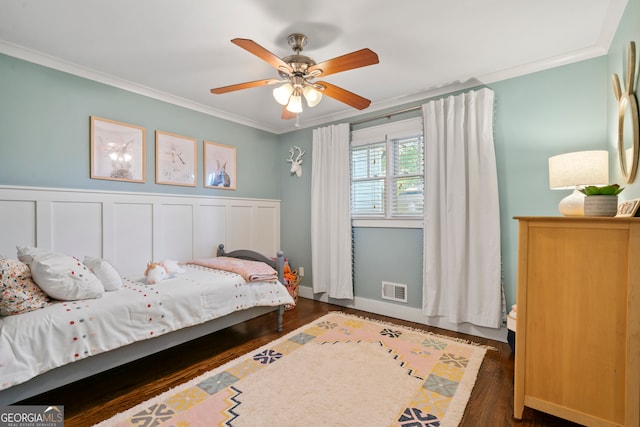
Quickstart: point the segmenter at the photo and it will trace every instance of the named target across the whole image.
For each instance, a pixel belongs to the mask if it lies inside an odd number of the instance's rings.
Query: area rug
[[[177,427],[212,426],[373,426],[434,427],[457,426],[462,417],[487,348],[396,325],[333,312],[256,350],[99,424],[99,426]]]

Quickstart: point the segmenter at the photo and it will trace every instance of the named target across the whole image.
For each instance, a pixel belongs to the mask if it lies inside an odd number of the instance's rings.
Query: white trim
[[[469,76],[466,80],[460,79],[440,84],[422,91],[372,103],[367,110],[368,114],[467,89],[533,73],[548,69],[605,55],[608,51],[627,4],[627,0],[613,0],[610,5],[598,40],[592,46],[563,55],[480,76]],[[278,129],[215,109],[144,86],[108,75],[32,50],[0,40],[0,53],[99,82],[207,114],[216,117],[277,134],[290,133],[292,128],[288,127]],[[297,129],[312,128],[328,123],[341,121],[360,116],[361,112],[348,108],[341,111],[325,115],[313,120],[297,124]]]
[[[408,228],[423,229],[423,219],[402,219],[392,218],[388,219],[378,218],[373,219],[359,218],[352,218],[352,226],[358,228]]]
[[[82,66],[33,50],[4,41],[0,41],[0,53],[46,67],[98,82],[130,92],[179,106],[215,117],[269,132],[277,134],[277,131],[260,123],[186,99],[146,86]]]
[[[390,139],[397,139],[414,136],[418,134],[422,135],[423,131],[423,117],[417,117],[404,120],[365,128],[351,131],[351,146],[358,146],[367,145],[372,143],[383,142]]]
[[[393,303],[389,303],[355,296],[354,300],[344,300],[328,298],[326,294],[314,294],[311,288],[307,286],[299,286],[299,297],[316,300],[345,307],[352,308],[377,314],[421,324],[453,331],[502,342],[507,342],[507,327],[503,326],[497,329],[482,327],[467,323],[457,324],[450,323],[441,317],[427,317],[423,315],[421,309]]]
[[[222,199],[231,201],[235,200],[242,201],[252,200],[253,201],[266,201],[270,202],[275,201],[280,202],[280,199],[252,198],[218,196],[197,194],[191,195],[171,193],[153,192],[120,191],[91,189],[69,188],[45,187],[29,186],[9,185],[0,185],[0,190],[40,191],[50,192],[99,194],[112,194],[136,196],[140,196],[159,197],[164,196],[174,198],[203,199]]]

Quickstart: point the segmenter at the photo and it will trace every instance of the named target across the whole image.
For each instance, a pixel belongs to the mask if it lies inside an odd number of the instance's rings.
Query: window
[[[393,164],[394,168],[392,178],[393,187],[392,216],[400,216],[405,215],[414,216],[423,214],[424,202],[424,196],[423,192],[424,184],[424,165],[423,136],[421,134],[410,137],[395,139],[391,140],[394,156]]]
[[[386,174],[386,152],[387,150],[385,142],[379,142],[365,145],[358,147],[352,147],[351,154],[352,188],[352,215],[384,215]]]
[[[357,225],[390,226],[393,221],[409,220],[418,221],[422,219],[424,208],[424,148],[421,119],[412,119],[385,125],[377,126],[352,132],[351,153],[351,194],[352,204],[351,208],[352,218],[359,221]],[[422,226],[420,223],[408,226]],[[383,220],[384,224],[380,225],[379,220]]]

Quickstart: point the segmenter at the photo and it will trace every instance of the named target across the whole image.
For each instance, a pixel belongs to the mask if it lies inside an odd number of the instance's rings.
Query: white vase
[[[618,199],[618,195],[595,195],[591,196],[586,196],[584,200],[584,216],[596,216],[611,217],[616,216],[617,212]]]

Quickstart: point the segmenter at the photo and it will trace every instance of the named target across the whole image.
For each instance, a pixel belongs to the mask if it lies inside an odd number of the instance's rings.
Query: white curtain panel
[[[312,285],[314,293],[327,293],[329,297],[340,299],[353,299],[350,204],[350,163],[349,140],[350,128],[348,124],[339,124],[313,130],[312,153],[311,200]]]
[[[502,325],[500,235],[500,224],[497,173],[493,137],[493,118],[494,92],[487,88],[432,101],[423,105],[425,145],[425,192],[423,313],[428,316],[442,316],[454,324],[467,322],[480,326],[498,328]]]

